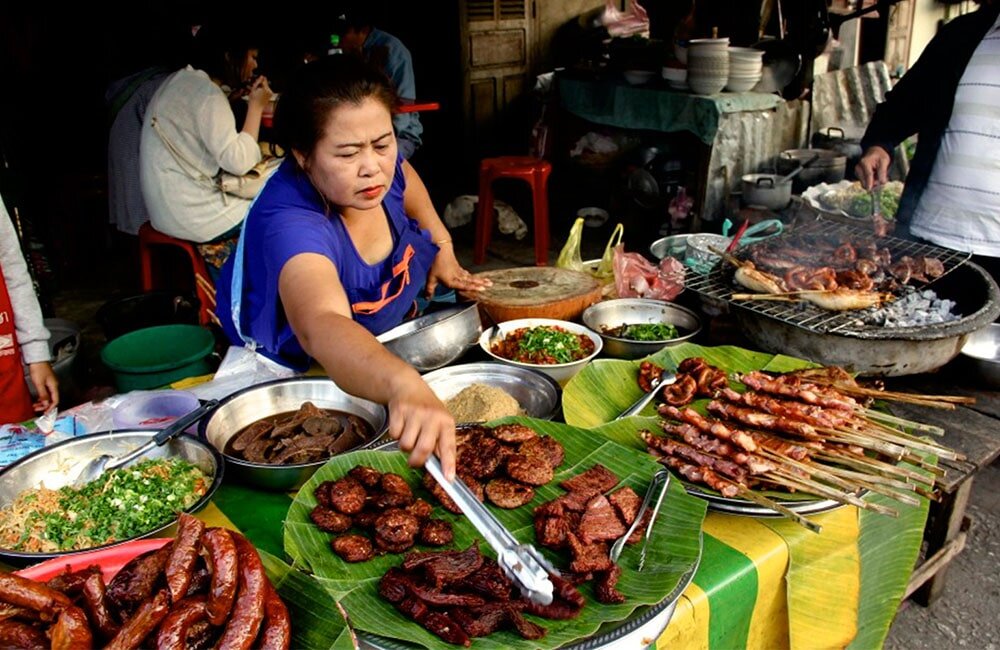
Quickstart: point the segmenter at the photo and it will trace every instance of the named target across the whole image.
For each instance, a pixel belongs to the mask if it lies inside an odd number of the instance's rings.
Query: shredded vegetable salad
[[[561,327],[545,325],[527,328],[519,328],[509,333],[500,341],[491,345],[491,351],[498,356],[518,362],[539,365],[550,365],[567,363],[585,358],[594,352],[595,344],[588,336],[571,332]]]
[[[79,488],[67,486],[55,491],[42,487],[25,491],[9,506],[0,511],[0,548],[30,552],[49,552],[86,549],[141,535],[169,522],[177,513],[190,507],[207,492],[211,479],[199,467],[180,459],[156,459],[143,461],[129,467],[113,470]]]

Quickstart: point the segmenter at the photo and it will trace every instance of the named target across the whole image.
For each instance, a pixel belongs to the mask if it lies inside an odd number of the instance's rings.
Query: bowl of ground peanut
[[[451,412],[457,423],[470,423],[487,422],[507,416],[524,415],[541,419],[553,419],[560,409],[560,389],[556,381],[547,375],[533,370],[495,362],[483,362],[450,366],[425,374],[423,378]]]

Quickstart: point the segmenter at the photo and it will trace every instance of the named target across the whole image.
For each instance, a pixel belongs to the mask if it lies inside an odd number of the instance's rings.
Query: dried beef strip
[[[615,474],[601,464],[596,464],[583,473],[561,482],[559,485],[569,492],[578,491],[595,491],[603,493],[616,486],[620,480]]]
[[[615,510],[621,520],[626,526],[631,525],[635,518],[641,505],[642,500],[629,486],[625,486],[608,495],[608,500]]]
[[[589,502],[578,527],[578,535],[584,544],[589,544],[616,539],[624,534],[626,530],[605,495],[597,495]]]

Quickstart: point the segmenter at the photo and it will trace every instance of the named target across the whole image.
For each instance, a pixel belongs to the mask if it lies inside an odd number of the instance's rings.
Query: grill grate
[[[804,329],[816,333],[849,333],[863,336],[866,331],[879,330],[883,328],[865,324],[858,317],[858,312],[836,312],[823,309],[806,301],[786,302],[759,300],[731,302],[729,297],[734,293],[747,291],[732,285],[729,274],[723,271],[724,262],[715,265],[708,274],[688,274],[685,286],[702,297],[725,302]],[[934,245],[889,237],[878,239],[880,248],[888,248],[894,261],[904,256],[916,257],[921,256],[935,257],[943,263],[946,275],[969,259],[971,254],[951,250]],[[786,238],[797,235],[819,235],[842,241],[853,239],[871,239],[872,230],[827,220],[818,220],[799,226],[778,237]]]

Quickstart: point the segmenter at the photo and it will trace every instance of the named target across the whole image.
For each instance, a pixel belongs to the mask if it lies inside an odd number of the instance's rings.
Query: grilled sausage
[[[108,601],[103,576],[99,573],[95,573],[88,576],[83,586],[82,592],[84,605],[89,617],[97,631],[105,640],[114,638],[120,629],[108,608]]]
[[[211,528],[202,535],[202,543],[208,552],[212,567],[212,576],[206,608],[208,620],[212,625],[221,626],[226,622],[235,599],[238,580],[238,566],[236,545],[228,531],[221,528]]]
[[[131,618],[127,620],[119,632],[105,648],[105,650],[131,650],[140,647],[144,641],[160,624],[168,614],[170,609],[169,593],[165,590],[160,590],[152,597],[143,603]]]
[[[0,573],[0,601],[30,609],[39,612],[43,620],[54,620],[61,610],[72,605],[70,600],[66,595],[43,584],[9,573]]]
[[[175,604],[160,625],[157,635],[156,644],[157,650],[182,650],[186,647],[188,634],[192,625],[201,620],[205,620],[207,615],[206,608],[206,600],[204,596],[186,598]]]
[[[200,520],[186,513],[181,513],[179,518],[177,535],[172,545],[171,552],[166,564],[165,571],[167,584],[172,603],[179,602],[186,594],[192,578],[194,567],[198,554],[198,543],[206,526]]]
[[[80,608],[71,605],[62,609],[54,625],[50,630],[52,650],[90,650],[93,645],[93,639],[88,620],[85,614]]]
[[[265,607],[265,617],[258,647],[261,650],[288,650],[291,639],[291,622],[287,608],[273,586],[268,582],[266,586]]]
[[[268,583],[260,558],[255,548],[239,533],[230,533],[236,545],[239,569],[239,589],[233,610],[218,646],[219,650],[248,650],[256,638],[264,616],[264,605],[266,588]]]

